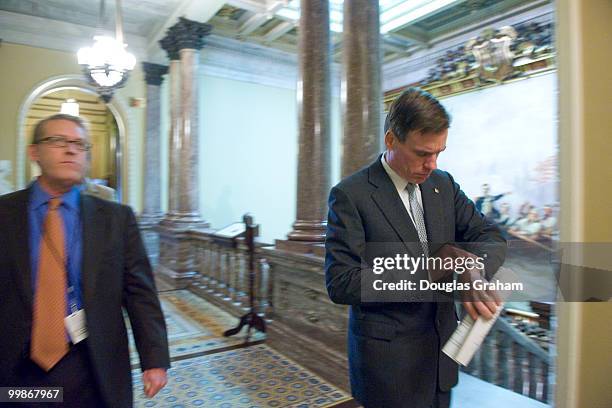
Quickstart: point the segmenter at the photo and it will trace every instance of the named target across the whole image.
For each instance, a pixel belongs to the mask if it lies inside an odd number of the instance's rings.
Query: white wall
[[[272,243],[275,238],[282,238],[289,231],[295,216],[297,145],[297,120],[295,91],[202,75],[200,85],[200,181],[201,195],[200,208],[205,219],[210,222],[213,228],[219,228],[242,219],[242,214],[251,212],[260,226],[261,240]]]
[[[216,229],[241,220],[244,213],[251,212],[260,227],[260,239],[264,242],[273,243],[275,239],[284,239],[295,221],[298,141],[297,107],[295,90],[251,83],[201,74],[200,79],[200,209],[203,217]],[[162,187],[162,210],[167,210],[169,108],[168,103],[168,77],[161,87],[162,106],[161,123],[162,146],[161,159],[164,164],[160,180]],[[341,131],[339,98],[333,97],[332,105],[332,183],[339,181],[340,166],[340,137]]]

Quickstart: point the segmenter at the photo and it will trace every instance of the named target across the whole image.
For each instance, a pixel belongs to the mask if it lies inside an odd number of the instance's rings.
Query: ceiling
[[[146,48],[145,55],[160,51],[157,43],[165,34],[165,30],[176,22],[179,16],[210,23],[213,27],[213,34],[294,53],[297,52],[297,25],[299,17],[299,0],[122,0],[122,7],[125,33],[128,40],[130,35],[139,37]],[[516,9],[545,4],[553,0],[380,0],[382,45],[385,62],[401,57],[405,57],[420,49],[429,48],[437,42],[451,37],[466,27],[473,27],[493,16],[500,15]],[[0,11],[93,28],[114,29],[116,0],[104,0],[104,18],[100,19],[100,0],[0,0]],[[329,0],[333,50],[336,60],[340,59],[342,32],[342,14],[343,0]]]
[[[409,55],[420,49],[429,48],[441,39],[447,39],[467,26],[471,26],[485,21],[494,16],[501,15],[515,9],[541,5],[550,2],[539,0],[380,0],[382,45],[384,62]],[[208,21],[214,28],[213,33],[223,36],[243,40],[292,52],[297,52],[298,34],[299,0],[290,0],[286,6],[268,12],[248,10],[229,1]],[[342,0],[330,0],[330,14],[333,50],[337,60],[341,51],[342,29]]]
[[[100,20],[100,0],[0,0],[0,10],[86,26],[96,28],[101,24],[102,28],[114,30],[116,4],[115,0],[105,0],[104,19]],[[182,0],[123,0],[122,5],[124,32],[146,37],[150,36],[154,28],[163,23],[166,19],[180,4]]]

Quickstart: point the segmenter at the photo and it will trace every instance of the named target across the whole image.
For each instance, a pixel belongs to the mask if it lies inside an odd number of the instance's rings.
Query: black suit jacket
[[[168,368],[170,364],[165,323],[158,298],[151,269],[134,215],[129,207],[83,194],[81,198],[81,215],[83,230],[82,292],[88,331],[87,347],[93,370],[100,387],[100,392],[109,407],[132,407],[133,397],[127,334],[122,309],[126,310],[129,316],[140,358],[141,369]],[[3,329],[0,338],[0,386],[20,386],[19,369],[29,357],[32,320],[33,290],[31,282],[28,209],[30,190],[26,189],[0,197],[0,317]]]
[[[458,370],[456,364],[440,350],[458,324],[453,301],[443,301],[438,293],[398,293],[404,300],[396,298],[391,302],[362,302],[361,284],[370,285],[371,263],[373,256],[393,256],[401,246],[405,253],[418,256],[418,234],[390,178],[385,171],[379,157],[375,163],[343,180],[330,191],[327,229],[325,270],[327,289],[332,302],[350,305],[348,340],[350,379],[353,394],[364,406],[378,408],[430,407],[436,390],[448,391],[457,383]],[[434,252],[436,247],[446,243],[472,242],[477,244],[496,243],[496,247],[485,249],[488,253],[485,264],[488,275],[497,270],[505,256],[505,242],[499,230],[481,215],[448,173],[437,170],[420,185],[428,240],[431,244],[430,253]],[[427,275],[423,269],[414,276],[426,279]],[[468,249],[482,255],[481,248],[476,246]]]

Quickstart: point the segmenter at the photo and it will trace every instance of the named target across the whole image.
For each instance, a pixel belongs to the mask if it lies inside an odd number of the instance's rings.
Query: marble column
[[[160,42],[161,48],[165,50],[170,60],[169,69],[169,96],[170,118],[168,161],[168,211],[163,222],[170,223],[177,217],[176,213],[178,208],[177,199],[174,188],[179,185],[179,173],[178,168],[180,165],[180,149],[174,148],[176,146],[180,146],[181,103],[180,86],[181,82],[180,73],[180,63],[178,45],[175,37],[171,28]]]
[[[163,80],[163,76],[168,72],[168,66],[144,62],[142,63],[145,76],[145,80],[147,85],[146,118],[145,161],[143,195],[143,212],[140,217],[141,224],[156,224],[161,218],[162,214],[161,209],[160,180],[160,114],[161,110],[160,89]]]
[[[201,218],[199,208],[199,167],[198,92],[199,86],[198,77],[199,51],[203,45],[203,37],[210,32],[212,26],[180,17],[178,22],[168,30],[167,35],[159,44],[167,51],[171,60],[170,67],[170,93],[171,125],[169,155],[169,205],[168,212],[158,228],[160,239],[160,253],[159,264],[156,271],[161,279],[172,288],[184,288],[189,286],[197,275],[198,265],[191,230],[209,227]]]
[[[198,73],[200,50],[203,46],[204,37],[210,33],[212,26],[180,17],[178,24],[173,27],[179,51],[181,80],[181,100],[182,106],[180,116],[180,146],[174,145],[173,149],[180,150],[179,180],[174,192],[177,197],[177,207],[175,212],[176,222],[203,224],[199,210],[200,190],[198,138],[199,140],[199,98],[199,80]]]
[[[379,0],[351,0],[344,2],[342,83],[343,119],[343,131],[341,177],[345,177],[373,162],[381,150],[382,141],[381,115],[382,111],[381,67],[379,10]]]
[[[145,62],[143,62],[143,69],[145,73],[145,79],[147,86],[146,119],[145,154],[145,160],[143,194],[143,212],[139,218],[139,223],[143,237],[144,243],[152,265],[157,266],[159,253],[159,236],[154,228],[159,222],[163,215],[161,210],[160,177],[160,114],[161,108],[160,89],[163,79],[168,70],[167,66]]]
[[[327,199],[331,185],[330,165],[331,161],[330,138],[331,133],[330,118],[330,100],[331,96],[330,73],[330,45],[329,0],[302,0],[299,27],[299,74],[297,86],[297,94],[299,129],[299,143],[297,193],[297,214],[293,229],[288,235],[288,241],[315,242],[324,242],[327,211]]]
[[[204,36],[208,35],[211,29],[210,25],[198,22],[181,17],[178,22],[168,30],[167,39],[162,40],[168,48],[172,48],[172,61],[176,58],[180,59],[180,64],[176,64],[178,68],[179,83],[172,83],[173,91],[176,86],[180,87],[179,98],[174,108],[178,110],[174,115],[172,134],[170,142],[170,161],[169,210],[164,223],[183,228],[187,228],[204,224],[199,212],[199,189],[198,110],[198,92],[199,88],[198,77],[199,52],[203,45]]]

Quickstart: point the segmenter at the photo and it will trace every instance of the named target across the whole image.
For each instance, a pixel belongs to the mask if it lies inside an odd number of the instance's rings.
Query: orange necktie
[[[66,311],[66,297],[67,281],[64,227],[59,209],[61,202],[61,198],[52,198],[49,203],[49,207],[44,223],[44,230],[41,242],[36,289],[34,299],[32,332],[30,356],[33,361],[46,371],[51,370],[69,350],[66,336],[64,320]]]

